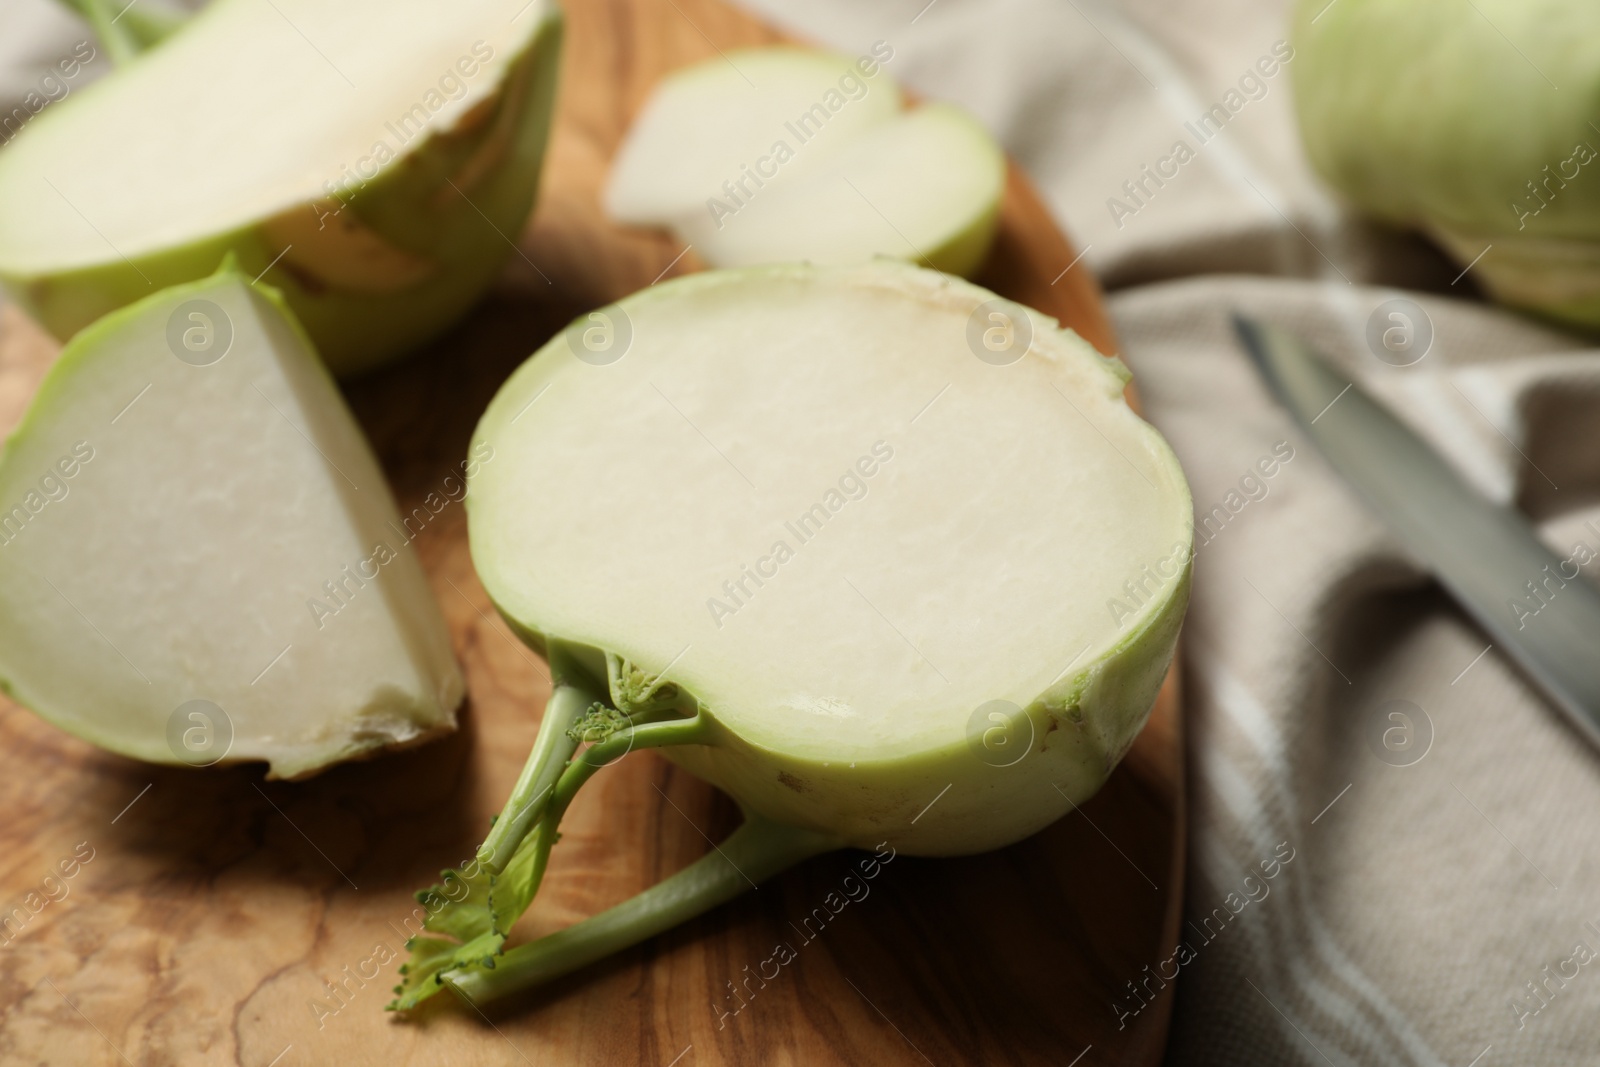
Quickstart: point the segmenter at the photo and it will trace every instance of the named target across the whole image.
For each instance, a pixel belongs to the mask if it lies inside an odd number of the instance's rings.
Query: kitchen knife
[[[1589,740],[1600,747],[1600,590],[1578,573],[1576,564],[1549,551],[1522,514],[1489,501],[1464,481],[1432,448],[1309,346],[1286,330],[1234,315],[1235,330],[1264,379],[1330,463],[1346,479],[1490,636],[1494,645],[1507,653]]]

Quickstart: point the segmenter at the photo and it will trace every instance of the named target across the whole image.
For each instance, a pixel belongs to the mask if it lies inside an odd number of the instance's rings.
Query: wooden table
[[[1163,1051],[1172,990],[1119,1029],[1112,1003],[1175,945],[1183,891],[1183,780],[1179,711],[1172,683],[1135,747],[1096,799],[1031,839],[995,853],[959,860],[898,859],[737,1016],[725,1016],[727,983],[757,965],[841,879],[850,856],[820,857],[685,927],[482,1017],[443,995],[405,1022],[384,1012],[412,892],[472,853],[530,749],[547,691],[541,665],[494,614],[468,559],[462,509],[452,504],[415,541],[450,624],[471,692],[460,733],[442,742],[295,784],[264,783],[259,767],[204,771],[147,766],[101,752],[0,701],[0,905],[29,915],[10,941],[0,934],[0,1062],[63,1064],[411,1065],[676,1064],[1156,1064]],[[407,512],[451,473],[494,389],[529,353],[579,312],[698,265],[666,236],[617,230],[601,217],[596,192],[625,126],[661,73],[738,44],[774,41],[780,36],[717,0],[571,0],[561,97],[540,206],[498,293],[430,350],[347,389]],[[738,821],[732,803],[653,753],[636,753],[592,781],[567,817],[543,892],[519,932],[536,936],[616,903],[693,860]],[[1061,318],[1106,352],[1116,347],[1094,282],[1064,240],[1020,173],[1011,173],[999,245],[980,282]],[[0,312],[0,426],[14,426],[58,347],[10,307]],[[46,886],[45,877],[76,854],[75,876]]]

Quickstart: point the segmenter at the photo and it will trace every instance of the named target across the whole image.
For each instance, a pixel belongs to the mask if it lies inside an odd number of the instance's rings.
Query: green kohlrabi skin
[[[337,197],[321,197],[225,232],[126,258],[109,248],[98,263],[42,272],[8,267],[4,240],[0,238],[0,281],[21,306],[62,341],[105,314],[162,288],[206,277],[230,253],[241,272],[267,281],[280,291],[332,371],[341,378],[356,375],[414,349],[447,328],[477,300],[503,267],[534,204],[551,119],[563,27],[562,14],[552,5],[538,5],[524,16],[528,32],[495,92],[453,129],[420,137],[368,180],[342,183]],[[204,34],[228,0],[220,0],[128,65],[40,115],[37,123],[72,123],[77,110],[97,94],[117,93],[119,78],[135,66],[162,62],[169,46],[191,34]],[[14,195],[6,190],[6,153],[0,152],[0,195]],[[8,151],[24,149],[32,129],[25,129]],[[121,52],[144,44],[123,34]],[[318,170],[341,161],[307,160],[307,166]],[[80,0],[94,14],[100,0]]]
[[[417,896],[429,911],[390,1008],[408,1010],[447,985],[476,1004],[554,978],[680,923],[807,857],[838,848],[886,846],[914,856],[960,855],[998,848],[1035,833],[1096,792],[1135,740],[1170,666],[1189,593],[1193,504],[1168,445],[1125,406],[1126,370],[1053,321],[950,276],[885,259],[854,267],[773,266],[703,273],[647,289],[604,311],[633,330],[634,345],[617,364],[585,366],[576,338],[592,317],[557,336],[507,381],[480,422],[474,441],[493,442],[500,468],[477,477],[467,498],[474,565],[511,628],[548,659],[555,684],[532,756],[476,858]],[[795,472],[859,434],[914,383],[918,400],[949,383],[945,423],[925,422],[870,500],[884,523],[859,548],[886,555],[939,603],[921,621],[967,646],[945,687],[982,676],[973,704],[949,696],[857,602],[843,648],[835,640],[831,620],[832,598],[821,578],[790,578],[788,607],[737,619],[756,652],[706,671],[706,653],[634,652],[665,629],[671,642],[745,638],[696,624],[670,582],[700,567],[699,548],[715,527],[766,530],[762,513],[776,497],[750,496],[710,448],[686,469],[649,419],[674,414],[661,381],[720,435]],[[587,779],[611,761],[651,747],[735,797],[747,821],[713,852],[632,900],[550,936],[507,950],[507,934],[537,892],[564,810]],[[777,676],[816,680],[816,693],[887,705],[911,691],[903,718],[848,713],[827,729],[804,726],[792,703],[753,692]],[[1016,365],[984,367],[966,327],[999,306],[1031,322],[1031,345]],[[1127,625],[1105,623],[1102,598],[1158,544],[1166,581],[1148,585]],[[937,560],[991,559],[961,539],[999,543],[1015,533],[1028,561],[950,575]],[[626,570],[621,556],[636,531],[649,573]],[[571,477],[544,469],[540,456],[554,449],[578,467]],[[633,498],[659,469],[664,493],[683,502]],[[1018,717],[985,721],[981,713],[1002,693]],[[801,549],[823,575],[833,566],[827,546]],[[912,341],[899,324],[920,322],[928,332]],[[768,471],[768,489],[781,494],[785,477]],[[692,532],[669,542],[661,531],[680,525]],[[852,549],[850,566],[876,567]],[[685,447],[705,447],[683,427]]]
[[[1600,6],[1586,0],[1412,0],[1301,0],[1294,17],[1292,74],[1302,138],[1316,171],[1360,209],[1394,225],[1419,228],[1435,237],[1464,266],[1486,252],[1473,270],[1497,299],[1573,325],[1600,330]]]

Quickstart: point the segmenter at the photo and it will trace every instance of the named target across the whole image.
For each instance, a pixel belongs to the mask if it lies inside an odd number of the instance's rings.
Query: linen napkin
[[[33,117],[108,71],[111,63],[87,26],[54,0],[8,0],[0,6],[0,145],[10,142]]]

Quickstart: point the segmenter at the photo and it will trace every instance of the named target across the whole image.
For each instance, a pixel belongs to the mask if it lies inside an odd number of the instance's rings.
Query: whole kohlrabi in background
[[[1495,298],[1582,328],[1600,328],[1600,4],[1585,0],[1304,0],[1295,12],[1293,76],[1301,130],[1309,156],[1319,173],[1361,209],[1393,224],[1421,229],[1440,242],[1462,266],[1477,261],[1473,272]]]

